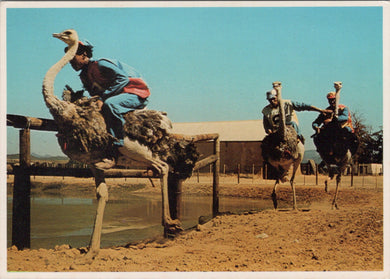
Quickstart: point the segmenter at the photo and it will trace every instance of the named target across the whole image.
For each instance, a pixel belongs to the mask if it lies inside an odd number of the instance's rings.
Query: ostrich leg
[[[297,210],[296,198],[296,194],[294,182],[292,179],[290,182],[292,188],[293,194],[293,210]]]
[[[328,176],[325,181],[325,192],[328,192],[328,178],[329,180]]]
[[[103,218],[105,207],[108,200],[108,189],[106,183],[105,184],[104,172],[103,170],[92,168],[92,171],[95,177],[96,191],[97,198],[98,202],[95,220],[93,231],[90,243],[90,247],[88,253],[88,257],[92,259],[99,253],[101,237]]]
[[[180,231],[184,230],[182,229],[180,220],[176,219],[177,220],[172,220],[170,212],[169,204],[168,185],[168,174],[169,166],[164,162],[160,161],[157,163],[159,163],[157,168],[160,170],[161,178],[160,180],[162,189],[162,224],[164,228],[164,236],[166,237],[170,235],[171,234],[175,234],[179,231]]]
[[[290,184],[292,188],[293,194],[293,210],[297,210],[296,195],[295,186],[294,181],[296,172],[298,168],[299,167],[302,160],[300,157],[299,159],[294,162],[293,166],[293,170],[292,175],[290,180]],[[301,149],[302,148],[304,148],[302,144],[300,143],[298,143],[302,145]]]
[[[336,188],[332,204],[332,209],[336,208],[337,210],[338,208],[336,201],[338,194],[339,185],[341,181],[341,174],[338,174],[336,178]]]
[[[277,200],[276,189],[279,183],[279,179],[277,179],[274,185],[273,191],[271,195],[275,211],[277,208]]]

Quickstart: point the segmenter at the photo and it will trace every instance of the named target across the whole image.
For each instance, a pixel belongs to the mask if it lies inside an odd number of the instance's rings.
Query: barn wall
[[[261,153],[261,141],[221,141],[220,146],[220,167],[221,173],[237,173],[238,165],[240,163],[240,173],[246,174],[251,174],[254,166],[254,173],[261,176],[265,179],[277,179],[277,171],[270,165],[263,160]],[[210,155],[213,151],[213,142],[198,142],[197,144],[198,151],[201,155],[201,159]],[[200,172],[210,172],[210,165],[200,169]],[[298,167],[297,175],[301,174],[301,169]]]
[[[254,166],[255,173],[259,172],[263,166],[263,160],[261,154],[261,141],[239,142],[241,141],[222,141],[220,144],[221,168],[221,172],[226,171],[226,173],[230,173],[237,172],[238,163],[240,165],[240,169],[242,173],[252,173],[253,164]],[[198,151],[202,154],[202,158],[212,154],[213,150],[213,142],[197,142]],[[204,167],[206,168],[201,169],[202,172],[209,171],[209,167]]]

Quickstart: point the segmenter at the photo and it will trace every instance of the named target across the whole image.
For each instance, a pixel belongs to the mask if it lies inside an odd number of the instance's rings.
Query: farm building
[[[365,175],[382,175],[383,173],[383,169],[382,164],[372,163],[370,164],[361,164],[354,166],[354,174]]]
[[[262,120],[244,120],[240,121],[223,121],[201,122],[173,123],[173,133],[190,135],[218,133],[220,137],[221,157],[221,172],[229,173],[236,172],[239,167],[242,173],[252,173],[253,167],[256,174],[262,169],[264,163],[261,154],[261,143],[266,134],[263,128]],[[210,142],[202,142],[197,144],[200,153],[206,155],[212,154],[213,144]],[[209,169],[205,168],[201,171],[206,171]]]

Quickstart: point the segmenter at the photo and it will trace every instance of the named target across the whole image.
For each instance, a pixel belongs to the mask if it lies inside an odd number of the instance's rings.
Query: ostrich
[[[78,36],[76,31],[71,28],[60,33],[56,33],[52,36],[68,44],[68,50],[62,58],[48,70],[44,78],[42,91],[44,100],[58,127],[58,141],[63,152],[70,158],[90,165],[95,178],[96,192],[98,203],[88,254],[92,260],[99,252],[104,209],[108,199],[108,189],[105,181],[104,170],[98,168],[93,165],[103,160],[109,153],[115,139],[107,131],[103,117],[97,108],[96,98],[83,98],[72,103],[68,101],[60,100],[54,95],[54,81],[57,74],[74,56],[78,47]],[[161,175],[162,201],[162,221],[165,231],[173,233],[181,230],[180,221],[172,219],[169,211],[168,190],[168,175],[174,175],[182,179],[188,178],[192,174],[192,170],[199,155],[196,150],[194,143],[185,139],[179,139],[170,133],[172,125],[166,114],[162,112],[145,109],[131,112],[125,115],[126,122],[123,129],[125,134],[124,146],[119,149],[120,153],[118,164],[128,166],[136,162],[139,165],[149,168]]]
[[[280,181],[285,183],[288,179],[289,169],[293,166],[292,174],[290,179],[290,183],[293,193],[293,209],[297,210],[294,180],[296,172],[303,158],[304,150],[304,146],[302,142],[297,140],[297,134],[295,130],[292,126],[286,126],[284,103],[281,94],[281,82],[274,82],[273,84],[274,90],[276,90],[279,107],[279,128],[277,132],[267,135],[264,139],[262,145],[262,157],[278,171],[278,176],[273,188],[272,197],[274,208],[277,209],[277,202],[276,189]]]
[[[352,156],[356,151],[359,144],[357,138],[351,138],[350,133],[349,133],[342,129],[337,121],[332,121],[326,125],[321,127],[313,137],[317,150],[328,169],[329,175],[325,181],[325,191],[328,192],[328,184],[334,177],[336,172],[336,188],[332,203],[332,209],[338,209],[337,202],[337,198],[342,174],[348,166],[352,166]],[[333,115],[338,115],[340,93],[342,86],[342,82],[334,82],[336,99],[335,108],[331,113]]]

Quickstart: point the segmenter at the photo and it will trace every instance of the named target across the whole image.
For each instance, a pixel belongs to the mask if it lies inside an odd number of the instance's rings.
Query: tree
[[[365,124],[365,118],[360,114],[355,112],[351,112],[352,121],[355,129],[355,133],[360,141],[359,147],[354,157],[354,161],[360,163],[383,163],[383,129],[373,133],[372,131],[372,127]]]
[[[373,162],[376,163],[382,163],[383,161],[383,129],[381,126],[381,130],[378,131],[372,134],[373,144]]]

